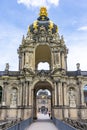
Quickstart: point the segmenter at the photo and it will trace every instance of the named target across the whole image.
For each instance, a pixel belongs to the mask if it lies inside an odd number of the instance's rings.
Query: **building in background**
[[[39,112],[43,114],[48,114],[51,110],[51,97],[50,92],[45,89],[45,90],[40,89],[37,94],[36,100],[37,112],[38,113]]]

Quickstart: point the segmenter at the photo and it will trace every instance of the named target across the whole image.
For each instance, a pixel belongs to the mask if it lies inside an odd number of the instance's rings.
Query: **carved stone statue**
[[[9,63],[6,63],[5,71],[9,71]]]
[[[11,98],[11,106],[16,106],[17,104],[17,89],[12,89]]]
[[[75,91],[72,89],[70,89],[69,94],[69,101],[70,107],[75,107],[76,106],[75,95]]]
[[[73,90],[71,89],[70,88],[69,94],[70,100],[71,100],[75,99],[75,95]]]

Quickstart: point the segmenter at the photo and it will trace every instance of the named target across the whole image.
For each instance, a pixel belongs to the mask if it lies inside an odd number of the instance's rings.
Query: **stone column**
[[[33,68],[34,67],[33,64],[33,60],[34,60],[32,56],[32,52],[30,52],[29,55],[29,68]]]
[[[64,100],[63,105],[66,106],[67,104],[67,89],[66,91],[67,87],[67,84],[65,83],[63,83],[63,92],[64,96],[63,97],[63,102]]]
[[[53,69],[54,65],[54,52],[52,50],[52,66],[51,66]]]
[[[59,101],[59,105],[63,105],[62,94],[62,86],[61,82],[58,82],[58,91]]]
[[[60,63],[59,62],[59,58],[58,53],[57,51],[55,55],[56,59],[56,64]]]
[[[77,83],[79,90],[79,98],[80,100],[79,101],[81,106],[84,105],[84,101],[83,90],[82,83],[80,79],[78,79]],[[79,76],[78,78],[80,78]]]
[[[32,92],[32,87],[30,83],[29,88],[29,106],[32,106],[32,95],[33,97]]]
[[[6,106],[6,87],[8,83],[5,81],[3,83],[3,87],[2,100],[2,106]]]
[[[80,81],[80,85],[81,97],[81,101],[80,101],[83,106],[84,104],[84,99],[83,90],[82,83]]]
[[[27,81],[25,81],[25,106],[27,106]]]
[[[36,103],[34,93],[34,89],[31,89],[31,103],[32,107],[35,101]]]
[[[20,106],[21,105],[20,98],[20,89],[21,91],[20,85],[19,87],[18,85],[19,89],[17,89],[17,106]]]
[[[55,66],[57,62],[56,59],[56,52],[54,50],[54,62]]]
[[[29,82],[27,80],[25,83],[25,105],[28,106],[29,106]]]
[[[55,64],[54,53],[54,49],[52,47],[52,67],[51,65],[52,69],[54,69]]]
[[[28,83],[27,90],[27,106],[29,106],[29,95],[30,97],[29,92],[29,80],[28,82],[27,85]]]
[[[27,51],[25,54],[25,65],[29,67],[29,53]]]
[[[36,106],[35,102],[36,103],[34,95],[34,89],[31,89],[31,100],[32,112],[32,117],[35,118],[36,118],[36,111],[35,104]]]
[[[60,66],[61,69],[60,57],[60,52],[58,53],[59,63],[58,63]]]
[[[56,91],[57,97],[57,105],[59,105],[59,100],[58,89],[58,81],[56,81],[56,85],[57,93]]]
[[[62,68],[65,69],[65,59],[63,51],[62,54]]]
[[[23,92],[23,106],[25,106],[25,99],[26,101],[25,96],[25,82],[23,82],[22,90]]]
[[[52,106],[56,105],[55,104],[55,94],[54,96],[55,92],[53,88],[52,90]]]
[[[67,71],[67,56],[65,56],[65,68]]]
[[[55,105],[56,107],[58,105],[57,96],[58,98],[57,93],[57,87],[56,82],[54,82],[55,90]]]
[[[24,85],[22,81],[21,86],[21,106],[23,106],[23,101],[24,103],[23,98],[24,100],[23,93],[24,95],[23,89],[24,91]]]
[[[23,104],[23,98],[22,100],[23,96],[22,85],[22,83],[19,84],[20,88],[19,93],[20,94],[19,101],[20,102],[19,105],[22,106]]]
[[[23,69],[22,68],[22,58],[23,57],[19,56],[19,70]]]
[[[24,67],[24,53],[22,53],[22,70]]]

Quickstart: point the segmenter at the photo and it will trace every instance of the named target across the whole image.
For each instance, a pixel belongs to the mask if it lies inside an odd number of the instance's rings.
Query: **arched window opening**
[[[37,67],[37,70],[50,70],[50,66],[48,62],[40,62]]]
[[[37,91],[37,96],[41,95],[45,95],[50,96],[51,94],[49,90],[47,89],[43,89],[45,90],[41,89]]]
[[[49,46],[45,44],[43,45],[39,45],[36,47],[35,54],[35,68],[36,70],[40,70],[43,69],[43,70],[47,70],[51,69],[51,51]],[[41,64],[40,67],[38,67],[38,64],[41,62],[42,66]],[[49,64],[50,65],[45,65],[47,64]],[[37,68],[41,68],[39,69]],[[46,63],[46,64],[45,64],[45,63]]]
[[[85,85],[83,89],[84,93],[84,101],[86,104],[87,106],[87,85]]]
[[[0,85],[0,105],[2,101],[2,87]]]
[[[11,106],[17,106],[17,100],[18,92],[17,88],[12,88],[11,93]]]

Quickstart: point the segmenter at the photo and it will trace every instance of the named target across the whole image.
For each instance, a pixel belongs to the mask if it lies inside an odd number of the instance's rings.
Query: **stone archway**
[[[50,83],[46,81],[40,81],[36,83],[33,90],[33,118],[36,119],[37,119],[37,111],[38,113],[37,104],[37,93],[40,89],[44,90],[48,90],[50,93],[51,94],[50,99],[50,104],[48,105],[50,105],[49,109],[50,108],[49,110],[51,113],[53,104],[52,100],[52,96],[53,98],[52,93],[52,87]],[[46,100],[46,99],[45,98],[45,100]],[[45,106],[45,105],[44,104],[44,106]],[[43,107],[43,106],[42,105],[42,107]]]
[[[35,50],[35,68],[37,71],[38,64],[41,62],[45,63],[46,61],[49,65],[49,69],[51,69],[51,50],[49,46],[45,44],[43,45],[38,45]]]

